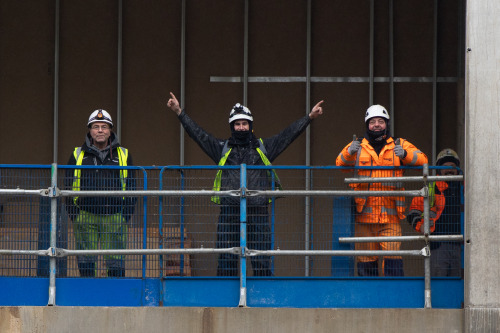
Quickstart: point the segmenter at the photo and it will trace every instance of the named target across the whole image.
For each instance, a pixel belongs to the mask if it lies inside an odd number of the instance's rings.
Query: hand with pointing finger
[[[323,114],[323,111],[321,105],[324,101],[323,100],[319,102],[314,106],[309,114],[309,118],[312,119],[314,119],[318,117],[318,116]]]
[[[182,110],[177,99],[173,93],[171,92],[170,91],[171,98],[168,100],[167,105],[170,109],[174,111],[179,116],[182,111]]]

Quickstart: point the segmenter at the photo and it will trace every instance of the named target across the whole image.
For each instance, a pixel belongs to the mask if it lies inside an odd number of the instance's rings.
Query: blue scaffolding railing
[[[65,230],[57,213],[61,210],[61,199],[76,195],[58,184],[58,170],[73,170],[76,166],[53,165],[0,165],[0,191],[0,195],[40,197],[44,202],[39,211],[39,236],[48,230],[41,230],[49,226],[50,236],[48,248],[40,249],[47,242],[39,239],[38,250],[13,250],[0,248],[0,256],[29,255],[40,257],[38,272],[49,261],[48,277],[12,276],[2,278],[6,291],[0,299],[0,305],[110,305],[133,306],[147,305],[222,306],[264,306],[321,307],[422,307],[425,302],[422,295],[424,281],[422,277],[410,277],[392,278],[386,277],[362,278],[354,276],[352,256],[348,249],[344,255],[338,256],[333,252],[345,249],[338,242],[328,251],[314,250],[314,240],[311,233],[311,246],[307,249],[296,249],[295,255],[331,255],[331,277],[292,276],[254,277],[247,276],[246,259],[260,253],[247,248],[247,198],[252,195],[261,195],[248,189],[246,184],[247,170],[260,169],[325,171],[346,169],[333,166],[225,166],[106,167],[78,166],[82,169],[124,169],[141,171],[142,190],[121,192],[105,191],[105,195],[142,197],[142,250],[117,250],[109,252],[131,255],[142,254],[142,275],[137,278],[66,278],[61,272],[67,269],[62,259],[82,252],[63,249],[59,243],[64,240],[57,231]],[[219,193],[240,197],[241,234],[239,247],[235,249],[185,249],[185,196],[213,196],[213,190],[186,190],[185,171],[230,169],[240,170],[240,189]],[[239,277],[184,277],[184,255],[192,253],[204,253],[219,254],[224,252],[239,255]],[[463,279],[459,278],[433,278],[433,306],[453,308],[460,307],[463,301]],[[166,196],[178,197],[180,243],[178,249],[164,249],[164,200]],[[336,196],[343,198],[346,193],[338,190],[336,194],[324,189],[286,190],[278,193],[273,186],[271,205],[271,248],[275,249],[275,196]],[[8,178],[13,170],[43,170],[51,173],[44,176],[44,180],[24,188],[9,188]],[[159,238],[158,251],[148,248],[148,200],[150,196],[158,197],[158,232]],[[163,255],[180,254],[180,277],[168,277],[164,275]],[[158,255],[159,275],[154,278],[147,277],[148,253]],[[167,170],[178,172],[178,184],[175,189],[164,189],[164,174]],[[383,297],[375,290],[389,290],[401,290],[399,297]],[[147,177],[150,172],[159,173],[157,189],[152,189]],[[271,259],[276,255],[294,255],[278,249],[270,251]],[[78,196],[103,195],[95,192],[79,191]],[[335,271],[336,266],[348,266],[345,275]],[[30,292],[25,293],[19,285],[29,286]],[[418,249],[406,255],[423,255]],[[42,296],[49,290],[48,300]],[[346,208],[333,206],[334,210]],[[417,170],[421,168],[405,168]],[[343,261],[339,258],[349,258]]]

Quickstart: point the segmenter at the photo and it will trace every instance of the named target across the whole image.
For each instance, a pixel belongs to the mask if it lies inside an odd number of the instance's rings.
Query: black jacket
[[[253,165],[265,165],[256,149],[259,145],[258,138],[254,138],[248,146],[230,145],[230,141],[216,138],[199,126],[183,111],[179,116],[181,123],[188,134],[213,161],[218,164],[221,158],[224,145],[228,141],[231,151],[226,161],[225,165],[238,165],[242,164]],[[304,131],[311,122],[311,120],[307,114],[293,123],[278,134],[268,138],[263,138],[263,143],[266,150],[266,157],[272,162]],[[266,190],[271,189],[271,182],[268,174],[268,170],[247,170],[247,188],[250,190]],[[240,170],[233,170],[225,169],[222,174],[221,183],[221,190],[232,190],[240,188]],[[262,196],[248,198],[247,204],[251,206],[262,205],[266,205],[269,199]],[[239,198],[233,197],[221,197],[221,204],[226,205],[235,205],[239,204]]]
[[[68,215],[73,218],[77,215],[81,209],[93,214],[106,215],[116,214],[122,212],[125,219],[128,221],[133,213],[135,208],[136,198],[130,197],[115,197],[78,197],[76,206],[72,197],[68,197],[67,204]],[[122,190],[122,183],[119,169],[81,169],[80,190],[84,191],[103,190]],[[110,145],[105,149],[101,151],[91,144],[91,135],[87,134],[85,142],[81,148],[84,153],[82,165],[93,165],[97,166],[110,165],[119,165],[118,151],[117,150],[120,145],[113,131],[110,137]],[[134,170],[127,170],[126,186],[126,190],[135,190],[135,174]],[[68,169],[66,176],[66,187],[71,190],[74,178],[74,169]],[[72,151],[67,165],[76,165],[76,161]],[[127,166],[133,166],[131,155],[129,151],[127,161]]]

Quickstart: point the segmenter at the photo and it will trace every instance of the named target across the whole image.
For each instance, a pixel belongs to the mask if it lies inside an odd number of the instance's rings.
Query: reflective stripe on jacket
[[[119,146],[117,150],[118,152],[119,166],[127,166],[128,153],[128,149]],[[74,172],[72,188],[73,191],[80,191],[81,185],[81,169],[75,168]],[[85,152],[83,151],[81,147],[75,147],[73,154],[76,162],[75,166],[81,166],[84,156]],[[120,170],[120,178],[122,186],[122,190],[126,191],[126,179],[128,175],[127,170]],[[77,204],[78,197],[74,197],[73,201],[76,206]]]
[[[263,140],[259,138],[259,147],[255,148],[261,158],[263,163],[267,166],[272,165],[271,163],[265,154],[266,150],[263,144]],[[220,166],[224,166],[230,153],[232,149],[228,147],[228,142],[226,141],[222,152],[222,156],[218,164]],[[283,190],[278,176],[275,169],[271,169],[272,173],[268,170],[267,172],[269,177],[274,179],[274,182],[277,186],[277,190]],[[221,168],[217,173],[214,182],[212,191],[220,191],[222,174]],[[212,196],[211,200],[217,204],[221,204],[220,197],[218,196]],[[271,202],[271,199],[268,201]]]
[[[362,139],[360,151],[353,155],[348,154],[349,143],[341,152],[336,159],[336,166],[358,166],[362,167],[391,166],[397,167],[402,165],[419,166],[428,162],[427,157],[411,143],[404,139],[397,139],[397,143],[391,137],[378,155],[367,139]],[[356,222],[365,223],[398,223],[400,219],[405,219],[405,197],[371,197],[355,197],[356,207],[358,214],[356,214]],[[360,191],[385,191],[404,190],[402,183],[392,182],[384,182],[382,183],[358,183],[349,185],[355,190]],[[356,169],[358,177],[363,178],[370,177],[374,178],[385,177],[399,177],[403,176],[403,170],[397,169],[385,169],[381,170],[371,169]],[[398,143],[406,150],[407,156],[403,159],[396,156],[394,152],[394,146]]]

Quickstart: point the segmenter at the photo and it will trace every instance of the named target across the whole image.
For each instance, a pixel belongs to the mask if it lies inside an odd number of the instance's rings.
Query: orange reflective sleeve
[[[427,156],[411,143],[405,139],[401,139],[401,143],[402,147],[406,150],[407,154],[407,155],[403,160],[404,164],[410,166],[420,166],[429,162]]]
[[[350,155],[348,152],[348,147],[349,149],[351,143],[349,143],[349,144],[345,146],[337,157],[336,160],[336,166],[354,166],[355,164],[356,159],[356,155]]]

